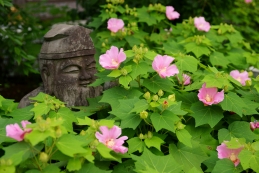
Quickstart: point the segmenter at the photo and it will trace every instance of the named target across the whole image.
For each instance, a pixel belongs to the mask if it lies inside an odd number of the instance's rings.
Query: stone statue
[[[94,46],[89,34],[92,31],[81,26],[76,25],[58,24],[45,34],[43,44],[39,56],[39,62],[41,77],[43,81],[43,85],[34,90],[22,98],[18,106],[20,108],[27,106],[31,103],[30,97],[36,96],[40,91],[50,95],[54,96],[64,102],[65,102],[68,107],[75,106],[88,106],[87,98],[95,97],[101,95],[103,88],[102,86],[96,87],[89,87],[88,85],[92,83],[96,78],[94,75],[97,71],[96,69],[94,56],[95,52]]]

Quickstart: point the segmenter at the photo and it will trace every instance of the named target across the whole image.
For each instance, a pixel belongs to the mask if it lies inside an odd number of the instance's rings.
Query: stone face
[[[29,97],[35,97],[40,91],[53,96],[65,102],[68,107],[74,106],[87,106],[88,104],[86,98],[92,98],[101,95],[103,88],[102,86],[94,87],[89,87],[88,85],[94,82],[96,78],[95,75],[96,71],[96,63],[94,57],[95,50],[90,35],[91,30],[85,28],[81,26],[73,25],[60,24],[54,26],[51,30],[46,33],[44,37],[44,42],[41,49],[39,57],[39,62],[41,75],[43,82],[43,86],[39,87],[28,94],[20,101],[19,108],[24,107],[29,105],[30,103]]]

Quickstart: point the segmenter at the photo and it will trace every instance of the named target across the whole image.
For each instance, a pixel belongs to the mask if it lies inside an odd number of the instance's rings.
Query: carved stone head
[[[95,63],[94,55],[95,51],[93,43],[91,38],[89,34],[91,31],[81,26],[73,25],[60,24],[55,26],[49,31],[45,34],[44,38],[44,42],[41,49],[39,57],[39,62],[41,75],[43,82],[45,93],[55,96],[59,99],[63,101],[69,106],[84,106],[88,105],[86,98],[94,97],[100,95],[102,91],[102,87],[89,87],[88,85],[92,83],[95,79],[96,68]]]

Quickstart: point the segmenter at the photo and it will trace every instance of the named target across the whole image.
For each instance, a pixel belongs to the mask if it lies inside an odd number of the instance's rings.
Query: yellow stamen
[[[230,160],[234,163],[238,161],[238,159],[236,155],[234,154],[236,153],[231,153],[231,155],[229,157]]]
[[[112,59],[112,65],[116,65],[117,66],[119,64],[116,60]]]
[[[212,101],[212,97],[208,94],[207,93],[205,99],[207,102],[211,102]]]
[[[105,144],[107,147],[113,147],[115,143],[114,140],[115,139],[110,139],[106,141]]]

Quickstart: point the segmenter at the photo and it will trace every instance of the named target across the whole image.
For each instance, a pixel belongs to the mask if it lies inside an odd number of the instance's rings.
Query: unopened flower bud
[[[45,122],[40,122],[38,125],[40,131],[43,132],[46,130],[46,126]]]
[[[178,130],[185,129],[183,128],[187,125],[185,125],[181,123],[183,122],[179,121],[176,126]]]
[[[6,165],[6,163],[5,159],[1,158],[0,161],[0,165]]]
[[[141,140],[144,139],[144,135],[141,133],[140,132],[139,137]]]
[[[145,134],[144,137],[145,140],[147,138],[147,134]]]
[[[150,99],[150,93],[148,92],[146,92],[143,97],[147,100]]]
[[[139,116],[140,114],[140,118],[145,119],[148,117],[148,112],[147,111],[144,111],[140,112]]]
[[[226,86],[228,85],[224,86],[223,90],[224,88],[224,92],[228,92],[228,86]]]
[[[106,45],[103,41],[102,46],[103,47],[107,46]]]
[[[13,163],[14,162],[10,159],[8,159],[7,161],[6,159],[6,164],[7,166],[11,166]]]
[[[62,129],[61,131],[60,127],[58,127],[55,132],[57,138],[61,137],[62,135]]]
[[[247,86],[251,86],[252,85],[252,81],[251,80],[247,80],[245,81],[246,85]]]
[[[155,101],[156,102],[159,98],[158,99],[158,95],[154,95],[152,98],[154,102]]]
[[[158,96],[160,96],[160,97],[164,95],[163,89],[162,91],[161,88],[158,92]]]
[[[39,156],[39,160],[44,163],[48,162],[49,158],[48,154],[44,152],[41,152]]]
[[[147,136],[147,138],[151,139],[153,136],[152,132],[148,131]]]
[[[253,76],[253,72],[251,71],[249,71],[248,74],[249,77],[252,77]]]
[[[166,100],[164,101],[163,101],[162,105],[163,109],[169,108],[168,107],[168,101]]]
[[[86,135],[86,131],[82,130],[80,133],[81,136],[85,136]]]
[[[176,101],[175,100],[175,94],[172,94],[168,96],[168,100],[172,102]]]
[[[128,73],[126,69],[121,69],[120,71],[122,75],[126,76]]]
[[[97,139],[95,140],[92,142],[91,141],[90,147],[91,149],[95,149],[96,147],[99,143],[99,141]]]

